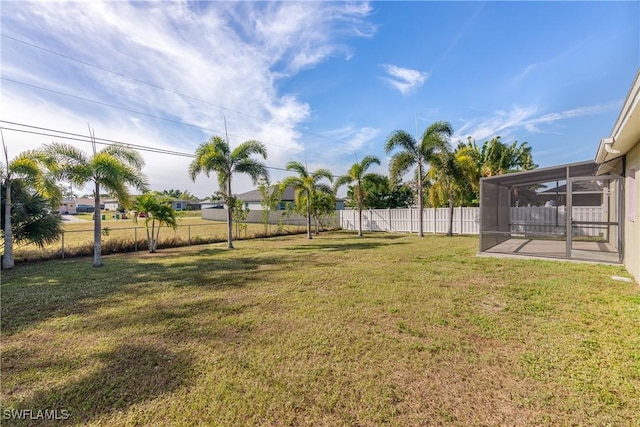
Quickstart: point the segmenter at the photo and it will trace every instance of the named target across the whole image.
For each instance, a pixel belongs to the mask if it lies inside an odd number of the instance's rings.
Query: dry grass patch
[[[58,241],[40,248],[32,244],[15,245],[14,258],[17,263],[50,259],[59,259],[93,255],[93,221],[86,221],[70,222],[64,224],[65,235]],[[161,227],[158,249],[214,243],[227,241],[227,227],[226,222],[204,220],[198,217],[188,216],[180,218],[178,226],[175,230],[165,226]],[[102,221],[102,254],[111,254],[144,251],[148,250],[144,223],[144,219],[140,218],[138,222],[133,219],[120,220],[108,219]],[[234,240],[238,240],[265,237],[265,229],[263,224],[250,223],[243,229],[234,230],[233,234]],[[284,226],[279,229],[271,225],[270,235],[283,235],[298,234],[306,232],[306,228],[298,226]]]
[[[2,275],[2,409],[66,409],[71,416],[67,423],[96,425],[173,424],[231,425],[629,425],[637,421],[640,393],[640,296],[637,285],[610,280],[611,275],[626,275],[620,267],[474,257],[478,238],[371,234],[359,239],[350,233],[329,233],[308,241],[302,236],[237,242],[237,249],[228,251],[217,245],[162,250],[157,255],[127,254],[105,257],[105,267],[92,269],[90,260],[80,259],[24,265]]]

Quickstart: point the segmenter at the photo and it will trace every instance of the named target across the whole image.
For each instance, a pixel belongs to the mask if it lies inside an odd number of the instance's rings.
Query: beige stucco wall
[[[629,188],[630,179],[625,177],[625,201],[624,230],[624,262],[627,269],[635,278],[638,283],[640,283],[640,140],[626,155],[626,165],[625,176],[628,177],[632,169],[635,169],[635,188]],[[636,204],[633,214],[633,219],[628,219],[629,208],[628,203],[628,192],[634,192]]]

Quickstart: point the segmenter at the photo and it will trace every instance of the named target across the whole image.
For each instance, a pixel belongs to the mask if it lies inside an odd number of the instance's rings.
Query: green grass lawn
[[[1,396],[3,425],[22,424],[3,417],[9,409],[66,410],[70,417],[65,423],[100,425],[398,425],[637,425],[640,405],[640,288],[635,284],[611,280],[612,275],[628,276],[621,267],[548,261],[476,258],[477,237],[415,236],[371,233],[360,239],[350,232],[323,233],[310,241],[298,236],[236,242],[236,250],[228,251],[220,244],[160,250],[158,254],[137,253],[107,256],[103,268],[93,269],[89,258],[24,264],[2,274],[1,296],[2,356]]]
[[[66,258],[93,253],[93,219],[74,222],[64,222],[63,227],[65,231],[64,236],[57,241],[40,248],[33,244],[14,244],[14,257],[17,263],[28,261],[57,258],[62,259],[62,247]],[[165,226],[161,227],[159,239],[159,247],[187,246],[189,243],[194,244],[227,241],[227,222],[204,220],[196,216],[181,216],[178,221],[178,226],[175,230]],[[125,220],[116,220],[109,215],[106,220],[101,221],[103,233],[102,244],[104,254],[113,253],[129,252],[134,250],[134,242],[138,242],[139,250],[146,250],[146,231],[144,218],[129,218]],[[261,237],[265,236],[265,228],[263,224],[253,223],[244,224],[245,228],[236,227],[234,222],[233,233],[234,239]],[[281,234],[293,234],[305,232],[306,227],[287,225],[280,230]],[[279,228],[275,225],[269,225],[269,233],[276,235]]]

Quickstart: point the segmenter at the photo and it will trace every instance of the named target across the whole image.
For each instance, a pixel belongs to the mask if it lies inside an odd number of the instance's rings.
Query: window
[[[627,178],[626,193],[627,197],[626,210],[626,214],[627,220],[631,221],[635,221],[635,215],[637,208],[637,203],[636,196],[637,192],[636,185],[637,187],[636,176],[636,168],[630,168]]]

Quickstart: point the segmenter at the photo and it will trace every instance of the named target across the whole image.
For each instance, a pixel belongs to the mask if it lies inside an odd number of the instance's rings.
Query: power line
[[[345,141],[336,139],[319,134],[298,129],[294,127],[275,122],[217,104],[161,86],[107,68],[81,60],[70,56],[17,38],[4,34],[0,34],[0,36],[39,50],[62,57],[66,59],[116,75],[130,80],[139,83],[170,93],[214,107],[241,115],[250,118],[305,134],[330,141],[344,143]],[[209,130],[202,128],[200,129]]]
[[[120,144],[129,146],[133,148],[137,148],[149,150],[156,150],[159,152],[166,152],[169,154],[192,156],[191,154],[170,150],[157,148],[153,147],[149,147],[137,144],[129,143],[108,139],[103,138],[89,137],[89,140],[102,141],[106,143],[115,144]],[[86,135],[63,131],[31,125],[15,122],[3,120],[0,120],[0,123],[5,123],[9,124],[28,128],[41,130],[51,132],[55,132],[62,135],[69,135],[82,138],[87,138]],[[50,135],[48,136],[61,137],[60,135]]]
[[[15,122],[0,120],[0,123],[5,123],[14,126],[22,127],[28,129],[21,129],[13,127],[0,126],[0,129],[17,132],[51,137],[56,138],[81,142],[92,143],[91,137],[85,135],[31,125]],[[95,137],[95,143],[103,145],[112,145],[116,144],[125,146],[142,151],[188,158],[195,158],[195,154],[186,153],[178,151],[170,150],[119,141],[115,140]],[[267,169],[289,172],[292,172],[289,169],[272,166],[266,166]],[[333,175],[334,178],[340,175]]]
[[[28,83],[19,81],[5,77],[0,77],[1,80],[5,80],[17,84],[41,90],[76,99],[92,103],[141,115],[165,121],[190,127],[200,130],[203,130],[214,133],[221,133],[221,131],[200,126],[181,121],[158,116],[124,107],[118,106],[100,101],[90,99],[52,89],[46,88]],[[235,134],[229,134],[233,137],[246,140],[251,138]],[[279,144],[270,143],[264,143],[267,145],[284,148],[290,148]]]

